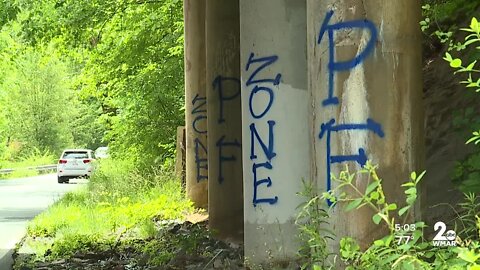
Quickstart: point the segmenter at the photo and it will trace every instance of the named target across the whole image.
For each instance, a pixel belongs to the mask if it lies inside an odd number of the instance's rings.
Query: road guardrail
[[[53,171],[57,169],[57,165],[55,164],[51,165],[48,165],[36,166],[20,168],[2,169],[0,169],[0,174],[8,174],[13,172],[17,170],[35,170],[40,172],[47,171]]]

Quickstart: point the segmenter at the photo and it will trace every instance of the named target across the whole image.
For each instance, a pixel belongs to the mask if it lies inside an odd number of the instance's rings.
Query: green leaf
[[[479,24],[476,18],[474,16],[471,20],[470,27],[473,31],[478,32],[479,30]]]
[[[417,177],[416,181],[417,185],[418,183],[422,178],[423,180],[424,175],[425,177],[426,171],[425,170]]]
[[[480,41],[480,40],[476,38],[471,38],[473,39],[469,39],[463,44],[466,46],[467,46],[473,43]],[[472,34],[472,36],[477,36],[473,34]]]
[[[372,217],[373,222],[378,225],[381,221],[382,219],[381,217],[378,213],[376,214]]]
[[[418,248],[422,250],[427,248],[429,247],[429,243],[428,242],[424,242],[419,244],[418,243],[417,248]]]
[[[473,32],[475,31],[469,28],[460,28],[460,30],[467,32]]]
[[[466,69],[467,71],[471,71],[474,67],[477,61],[476,60],[474,61],[467,66]]]
[[[374,245],[378,247],[383,246],[385,244],[383,240],[379,239],[381,240],[376,240],[374,241]]]
[[[401,185],[403,187],[414,187],[415,185],[415,183],[411,182],[407,182]]]
[[[397,205],[395,203],[391,203],[393,204],[389,204],[387,207],[387,210],[392,211],[397,209]]]
[[[418,193],[417,192],[416,187],[412,187],[408,188],[406,191],[405,189],[405,194],[409,195],[414,194]]]
[[[445,56],[443,59],[449,62],[451,62],[453,60],[451,55],[447,52],[446,51]]]
[[[450,66],[453,68],[458,68],[462,66],[462,60],[458,58],[455,59],[451,61],[450,62]]]
[[[471,138],[465,143],[468,144],[475,141],[479,139],[480,138],[476,136]]]
[[[416,178],[416,172],[414,171],[410,173],[412,174],[410,176],[411,180],[415,180]]]
[[[378,192],[376,191],[375,191],[370,194],[370,198],[373,200],[378,200],[379,196],[380,196]]]
[[[407,270],[414,270],[414,265],[412,263],[408,262],[403,262],[402,267],[403,265],[402,269]]]
[[[402,208],[398,211],[399,216],[401,216],[407,212],[411,206],[409,205],[407,206],[406,206]]]
[[[475,263],[480,257],[480,254],[475,254],[477,253],[473,250],[470,250],[466,248],[460,248],[460,253],[459,251],[458,257],[463,260],[471,263]]]
[[[415,203],[417,196],[412,194],[413,195],[408,196],[406,200],[407,204],[409,205],[413,205]]]
[[[364,198],[359,198],[354,200],[350,202],[349,202],[345,208],[345,211],[350,211],[356,208],[362,203],[363,199]]]
[[[371,192],[376,188],[378,187],[379,183],[380,182],[375,181],[371,183],[367,186],[365,193],[365,195],[367,195]]]

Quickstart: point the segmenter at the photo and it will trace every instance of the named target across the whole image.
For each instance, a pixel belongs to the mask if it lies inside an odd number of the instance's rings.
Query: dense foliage
[[[459,186],[462,191],[480,193],[480,184],[478,180],[480,177],[480,149],[477,148],[464,160],[457,162],[456,169],[454,175],[454,180]],[[474,57],[465,61],[460,58],[453,57],[448,51],[445,55],[444,59],[449,62],[450,66],[456,70],[455,73],[460,75],[467,74],[465,78],[467,78],[460,82],[465,85],[467,89],[471,90],[476,93],[480,93],[480,79],[477,73],[480,73],[477,62],[478,57]],[[480,24],[477,19],[473,17],[468,27],[460,29],[467,34],[464,41],[458,43],[462,46],[460,50],[463,50],[475,48],[474,52],[478,52],[480,47],[476,47],[480,41]],[[476,110],[470,108],[468,117],[474,118],[468,125],[470,133],[474,129],[480,129],[478,116]],[[472,143],[476,145],[480,143],[480,130],[476,131],[473,131],[473,136],[465,142],[468,144]]]
[[[0,105],[0,158],[16,160],[37,150],[57,154],[65,147],[86,147],[94,149],[99,146],[109,144],[115,156],[129,156],[137,165],[152,166],[172,154],[176,127],[183,122],[183,27],[182,1],[174,0],[143,1],[133,0],[39,0],[16,0],[12,1],[0,1]]]
[[[467,194],[464,201],[459,208],[458,216],[449,223],[455,225],[457,233],[453,240],[457,246],[435,246],[428,236],[424,235],[426,227],[434,225],[419,221],[412,224],[409,212],[414,207],[417,197],[417,187],[426,172],[420,174],[412,173],[409,181],[401,185],[406,199],[402,207],[390,202],[383,191],[382,180],[376,173],[376,167],[369,163],[358,173],[351,173],[347,170],[340,173],[339,177],[333,178],[338,185],[332,190],[322,196],[309,196],[309,192],[304,193],[309,199],[298,216],[300,220],[304,219],[306,212],[311,217],[310,221],[297,223],[301,232],[300,239],[303,243],[301,254],[304,261],[303,269],[325,270],[329,269],[364,270],[392,269],[397,270],[444,270],[459,269],[476,270],[480,269],[480,220],[478,216],[478,210],[480,206],[479,197],[473,194]],[[355,211],[363,207],[373,209],[372,221],[377,225],[378,229],[386,232],[385,236],[376,240],[363,251],[355,238],[348,237],[339,239],[339,250],[329,250],[328,241],[337,241],[333,233],[329,231],[329,216],[334,208],[342,207],[341,211]],[[357,188],[355,182],[359,174],[368,179],[368,186],[364,189]],[[334,203],[331,209],[323,210],[321,204],[326,198]]]
[[[430,1],[424,0],[422,5],[424,19],[420,23],[421,28],[425,35],[425,42],[428,47],[426,55],[432,54],[444,54],[446,49],[445,58],[455,70],[456,79],[462,83],[469,89],[478,90],[478,66],[476,62],[480,55],[478,48],[479,32],[479,25],[476,19],[466,22],[475,15],[480,7],[480,1],[462,0],[438,0]],[[476,143],[474,138],[479,136],[477,131],[480,127],[480,119],[478,115],[478,102],[480,97],[476,91],[465,91],[466,100],[468,99],[470,103],[453,111],[453,119],[452,126],[458,135],[470,143]],[[463,192],[480,192],[480,185],[478,181],[480,174],[480,148],[472,147],[470,153],[464,158],[457,161],[455,168],[451,175],[454,182]],[[475,137],[469,140],[473,129]]]

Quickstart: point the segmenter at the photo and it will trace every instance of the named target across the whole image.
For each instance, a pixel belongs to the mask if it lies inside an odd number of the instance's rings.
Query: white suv
[[[89,178],[93,170],[93,164],[94,158],[93,151],[88,149],[66,149],[62,154],[58,162],[57,167],[57,173],[58,183],[68,183],[70,178],[85,177]]]

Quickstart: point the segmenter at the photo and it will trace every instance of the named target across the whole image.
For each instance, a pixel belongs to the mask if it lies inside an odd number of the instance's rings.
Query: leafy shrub
[[[152,237],[155,229],[152,220],[173,219],[180,219],[187,213],[193,211],[193,204],[185,198],[180,181],[170,176],[174,173],[160,170],[150,175],[143,175],[136,171],[129,162],[105,159],[100,162],[88,185],[84,188],[67,194],[47,210],[35,218],[28,226],[28,235],[34,237],[51,237],[55,239],[52,251],[52,256],[70,256],[74,250],[89,250],[106,249],[111,244],[124,235],[132,234],[142,238]]]
[[[480,182],[477,180],[480,179],[480,149],[477,149],[462,161],[457,162],[453,176],[454,181],[463,192],[480,192]],[[455,74],[466,74],[468,78],[460,82],[465,85],[467,89],[473,89],[476,93],[480,92],[480,78],[476,75],[480,72],[477,68],[477,59],[465,64],[462,59],[453,57],[450,53],[446,52],[444,59],[449,63],[451,67],[455,69]],[[461,43],[463,49],[472,47],[480,42],[480,24],[477,19],[473,17],[469,27],[460,29],[468,34],[465,38],[465,41]],[[467,144],[472,143],[476,144],[480,143],[480,131],[473,131],[473,136],[466,142]],[[476,126],[478,122],[478,116],[473,120],[469,119],[470,127],[474,122]],[[473,110],[470,110],[469,115],[473,114]],[[478,53],[480,48],[480,47],[476,47]]]
[[[456,221],[459,232],[456,239],[457,247],[448,248],[436,247],[424,239],[423,230],[427,225],[421,221],[414,223],[414,227],[409,233],[397,228],[399,224],[405,224],[408,213],[415,203],[417,196],[417,186],[424,174],[412,173],[409,181],[402,184],[406,197],[405,206],[399,209],[395,203],[390,203],[385,196],[382,186],[382,180],[378,177],[375,167],[369,163],[357,174],[366,174],[371,181],[365,190],[359,190],[352,181],[356,178],[356,173],[351,173],[347,170],[340,173],[339,177],[333,179],[338,183],[337,187],[330,192],[323,194],[323,199],[328,199],[335,203],[346,202],[345,211],[352,211],[364,207],[369,207],[376,212],[371,218],[376,225],[389,227],[389,233],[381,239],[377,239],[365,250],[361,250],[356,240],[350,237],[340,239],[340,250],[336,252],[341,260],[345,265],[347,270],[375,270],[380,269],[411,270],[415,269],[426,270],[440,270],[461,269],[476,270],[480,269],[480,219],[477,212],[480,206],[475,195],[466,195],[465,202],[461,206],[463,210]],[[314,265],[313,269],[334,269],[335,265],[329,261],[325,260],[320,263],[314,260],[328,254],[323,248],[311,251],[317,252],[316,256],[310,256],[304,257],[310,264]],[[311,239],[319,239],[324,236],[325,230],[312,231]],[[409,241],[401,240],[407,234],[414,236]],[[311,223],[319,223],[324,222],[324,214],[318,220]],[[405,220],[396,222],[397,218],[403,216]],[[310,215],[311,220],[319,217]],[[307,245],[312,242],[308,240]]]
[[[328,211],[324,210],[323,201],[320,196],[316,195],[314,184],[303,181],[304,189],[299,195],[306,198],[306,202],[299,205],[298,207],[300,210],[295,222],[299,229],[299,240],[303,244],[299,250],[299,254],[303,259],[302,269],[325,269],[329,263],[330,254],[328,250],[328,240],[334,240],[334,233],[328,230],[329,221],[328,223],[329,216]]]

